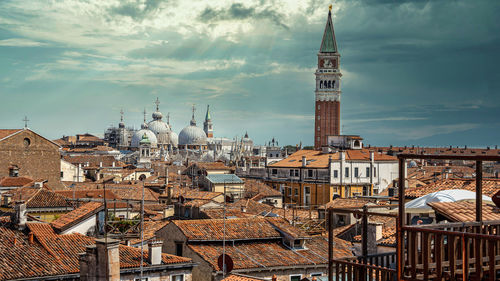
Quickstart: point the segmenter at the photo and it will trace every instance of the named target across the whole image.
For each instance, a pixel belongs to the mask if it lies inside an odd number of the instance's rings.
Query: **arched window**
[[[331,81],[328,81],[328,88],[331,88]]]
[[[333,80],[332,83],[332,88],[335,88],[335,80]]]
[[[320,81],[319,88],[322,89],[323,87],[323,81]]]

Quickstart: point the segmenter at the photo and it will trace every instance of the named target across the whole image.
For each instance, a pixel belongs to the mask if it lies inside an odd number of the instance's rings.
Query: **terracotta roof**
[[[0,273],[0,280],[7,280],[57,275],[64,275],[79,272],[79,253],[85,252],[86,246],[94,244],[94,238],[89,237],[79,234],[75,234],[59,235],[55,233],[48,223],[27,223],[27,228],[34,236],[34,244],[30,243],[27,235],[20,231],[14,231],[4,226],[0,226],[0,261],[4,261]],[[140,249],[119,245],[120,265],[121,268],[135,268],[140,267]],[[186,263],[190,263],[191,259],[166,254],[162,254],[163,264]],[[147,251],[145,251],[143,266],[149,266],[147,262]]]
[[[213,201],[209,200],[206,200],[196,199],[197,200],[192,200],[185,203],[184,204],[185,207],[200,207]]]
[[[268,280],[270,279],[265,279],[254,277],[244,275],[236,274],[230,274],[230,275],[220,281],[259,281]]]
[[[0,186],[3,187],[21,187],[34,182],[34,180],[28,177],[25,177],[22,176],[18,177],[4,177],[0,179]]]
[[[164,227],[168,224],[169,224],[169,221],[144,221],[144,229],[143,233],[144,237],[144,241],[146,241],[155,238],[156,232]],[[142,239],[134,239],[129,241],[131,246],[132,245],[140,244],[141,240]]]
[[[366,205],[370,203],[371,203],[375,204],[375,200],[373,200],[362,198],[337,198],[320,207],[321,208],[361,208]]]
[[[124,200],[128,199],[131,200],[142,200],[142,187],[138,186],[128,185],[115,185],[111,187],[108,185],[106,185],[107,189],[111,190],[117,197]],[[147,188],[144,188],[144,201],[153,201],[157,202],[159,198],[159,194]]]
[[[68,213],[64,214],[55,220],[51,223],[52,227],[60,231],[64,230],[73,225],[83,220],[96,213],[99,209],[103,208],[103,203],[99,202],[89,202],[84,204],[78,208]]]
[[[241,199],[233,203],[227,204],[227,208],[232,209],[243,211],[246,213],[256,215],[260,215],[263,213],[268,213],[273,211],[273,207],[269,205],[261,203],[258,202],[251,199]]]
[[[202,191],[192,190],[188,190],[185,194],[181,195],[185,198],[188,199],[194,199],[211,200],[223,194],[224,193],[216,192]]]
[[[9,136],[13,134],[22,130],[23,129],[0,129],[0,141]]]
[[[255,197],[254,198],[254,200],[258,200],[265,197],[280,197],[283,195],[279,191],[274,189],[271,187],[260,181],[249,179],[245,181],[244,188],[244,197],[249,198]]]
[[[300,250],[293,250],[283,245],[281,241],[242,242],[237,242],[234,244],[226,244],[225,252],[232,258],[235,270],[240,269],[279,267],[287,266],[294,267],[299,265],[320,264],[326,264],[328,255],[328,244],[326,239],[321,237],[316,237],[306,242],[306,249]],[[204,244],[187,245],[216,270],[220,270],[217,264],[218,257],[222,254],[223,248],[222,243],[202,243]],[[349,242],[336,238],[334,239],[335,244],[333,253],[335,258],[342,258],[353,255],[350,249],[351,244]]]
[[[306,168],[327,168],[329,163],[329,159],[330,157],[335,161],[339,160],[340,154],[339,152],[331,153],[322,153],[321,151],[309,150],[300,150],[290,155],[288,158],[279,161],[268,166],[273,167],[302,167],[302,157],[305,156],[307,163]],[[366,149],[362,149],[360,150],[345,150],[345,157],[346,161],[370,161],[370,150]],[[385,154],[375,152],[375,161],[397,161],[396,157]]]
[[[192,164],[195,165],[201,169],[210,170],[231,170],[232,168],[227,166],[222,162],[199,162]]]
[[[17,201],[25,201],[27,208],[54,208],[67,207],[72,208],[73,206],[67,199],[67,198],[48,189],[44,187],[39,188],[29,187],[18,188],[18,189],[7,192],[8,194],[12,194],[12,202]]]
[[[463,201],[459,201],[455,202],[436,202],[428,203],[428,205],[434,209],[436,213],[438,213],[444,216],[449,220],[453,222],[468,222],[476,220],[475,214],[476,206],[475,202]],[[482,219],[485,221],[496,220],[500,220],[500,210],[497,206],[489,205],[483,203],[482,210]]]
[[[405,189],[405,197],[410,198],[415,198],[423,196],[427,194],[435,192],[444,190],[457,189],[468,190],[474,192],[476,187],[475,178],[471,179],[463,179],[450,178],[446,179],[441,179],[424,186],[412,188]],[[500,179],[483,179],[482,184],[482,188],[483,194],[490,197],[494,195],[500,188]]]
[[[281,236],[279,232],[265,219],[250,218],[248,219],[236,219],[226,220],[226,240],[240,240],[259,239],[280,238]],[[220,219],[207,219],[203,220],[176,220],[172,222],[182,231],[189,241],[221,241],[223,238],[223,228],[224,220]]]
[[[82,189],[78,190],[62,190],[54,191],[57,193],[71,199],[73,198],[73,194],[77,199],[104,199],[104,190],[102,189],[86,189],[80,190]],[[106,190],[106,199],[109,200],[116,199],[120,199],[110,190]]]
[[[412,178],[423,179],[432,178],[443,175],[447,171],[449,171],[453,178],[460,177],[458,178],[467,177],[471,177],[475,173],[475,169],[471,167],[465,166],[423,166],[419,167],[408,168],[407,173],[408,174],[407,178]]]
[[[64,160],[71,163],[75,165],[82,164],[82,166],[86,166],[88,162],[90,167],[99,167],[101,162],[103,167],[111,167],[115,162],[115,167],[119,168],[125,166],[123,162],[116,160],[114,156],[110,155],[85,155],[71,156],[67,155],[63,157]]]
[[[222,219],[224,216],[224,209],[222,208],[208,208],[204,210],[202,210],[202,211],[208,219]],[[225,214],[226,218],[244,218],[251,217],[255,216],[253,214],[245,213],[238,209],[234,209],[226,208]]]
[[[398,153],[413,154],[428,154],[451,155],[500,155],[500,149],[493,149],[475,148],[439,147],[373,147],[371,148],[377,151],[386,152],[390,151]]]
[[[336,237],[338,237],[343,234],[347,231],[355,226],[355,224],[347,224],[347,225],[339,227],[333,229],[333,235]]]

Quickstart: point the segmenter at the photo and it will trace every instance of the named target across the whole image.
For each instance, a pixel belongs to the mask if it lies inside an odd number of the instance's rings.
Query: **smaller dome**
[[[179,145],[206,145],[207,141],[207,137],[204,131],[200,128],[196,126],[191,121],[191,125],[184,128],[180,133],[178,139]]]
[[[153,111],[152,118],[155,120],[161,120],[163,116],[161,112],[157,111],[155,111],[154,113]]]
[[[147,129],[147,123],[142,125],[146,125],[146,128],[144,128],[135,132],[132,136],[131,142],[131,146],[136,148],[140,146],[140,142],[144,139],[143,138],[145,134],[147,138],[150,142],[152,147],[156,147],[157,145],[157,140],[156,136],[151,130]]]
[[[156,134],[163,134],[161,133],[167,134],[170,130],[167,124],[160,120],[153,120],[148,123],[148,128]]]
[[[171,145],[177,147],[178,145],[178,140],[179,138],[177,134],[173,131],[171,131],[169,135],[169,140],[170,144],[173,144]]]
[[[146,133],[144,133],[144,134],[140,142],[138,142],[142,145],[143,144],[148,144],[152,143],[150,142],[148,137]]]

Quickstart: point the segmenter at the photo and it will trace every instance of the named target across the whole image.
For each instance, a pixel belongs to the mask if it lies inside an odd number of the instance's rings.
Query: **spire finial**
[[[167,124],[170,125],[169,121],[170,117],[170,112],[168,112],[167,115]]]
[[[158,96],[155,102],[156,106],[156,111],[159,111],[159,106],[160,102]]]
[[[124,113],[123,109],[120,110],[121,118],[121,122],[123,122],[123,117]]]
[[[329,6],[329,10],[331,13],[332,8],[332,4],[330,4]]]
[[[190,123],[192,126],[196,126],[195,113],[195,104],[193,104],[192,107],[192,119]]]
[[[145,107],[143,112],[144,116],[144,123],[146,123],[146,117],[147,111],[146,113],[146,109]]]
[[[211,118],[209,110],[209,105],[207,105],[207,109],[205,121],[207,121],[211,120]]]
[[[27,117],[26,115],[22,121],[24,121],[25,125],[24,126],[25,129],[28,128],[28,121],[30,121]]]

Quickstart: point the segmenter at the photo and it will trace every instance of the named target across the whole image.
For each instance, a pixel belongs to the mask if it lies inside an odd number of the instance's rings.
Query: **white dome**
[[[170,143],[171,144],[176,147],[177,145],[178,147],[178,143],[179,137],[174,131],[170,131],[169,137]]]
[[[191,125],[186,127],[179,133],[178,140],[179,145],[206,145],[207,143],[207,137],[204,131],[200,128],[194,125]]]
[[[156,134],[168,133],[170,130],[167,124],[162,121],[158,119],[149,122],[148,125],[149,130],[153,131]]]
[[[157,147],[157,139],[155,133],[150,130],[146,128],[142,128],[142,129],[135,132],[132,137],[131,142],[131,146],[134,147],[139,147],[140,142],[143,138],[144,134],[146,134],[146,135],[149,140],[151,144],[151,147]]]

